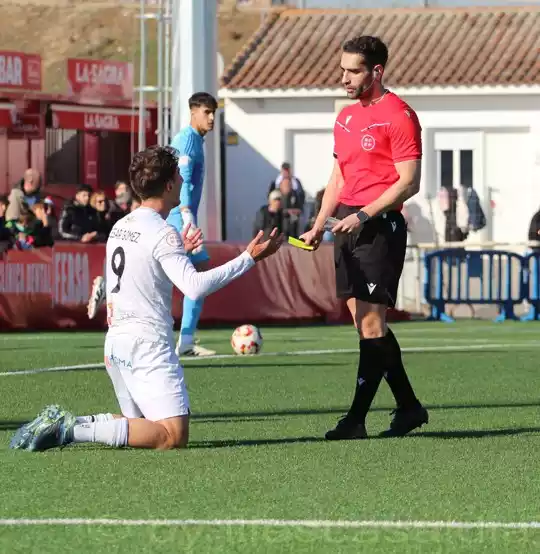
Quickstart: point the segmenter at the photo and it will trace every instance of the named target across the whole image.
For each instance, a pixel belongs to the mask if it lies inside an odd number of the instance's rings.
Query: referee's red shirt
[[[401,99],[389,91],[378,103],[365,107],[360,103],[347,106],[339,113],[334,126],[334,155],[337,159],[345,182],[338,200],[343,204],[351,206],[364,206],[375,200],[400,178],[394,164],[398,162],[422,159],[421,127],[416,113]]]

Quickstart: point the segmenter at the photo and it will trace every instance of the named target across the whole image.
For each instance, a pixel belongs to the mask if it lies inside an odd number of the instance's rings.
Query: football
[[[236,328],[233,333],[231,339],[231,345],[234,351],[238,355],[253,355],[259,353],[262,347],[263,339],[260,330],[256,327],[250,324],[246,324]]]

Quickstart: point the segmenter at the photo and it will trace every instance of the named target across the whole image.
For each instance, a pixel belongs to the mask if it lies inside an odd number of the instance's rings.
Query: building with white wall
[[[540,207],[540,6],[510,8],[331,10],[288,10],[270,15],[224,73],[220,95],[225,101],[225,121],[231,139],[226,151],[226,216],[228,241],[249,239],[255,211],[265,202],[269,183],[275,178],[283,161],[290,161],[295,172],[311,196],[325,186],[332,167],[332,130],[337,113],[347,100],[340,86],[339,55],[342,42],[355,34],[379,35],[389,46],[390,58],[385,74],[385,84],[417,110],[423,129],[424,154],[421,193],[408,203],[412,242],[430,242],[442,237],[444,222],[435,197],[442,183],[473,183],[490,223],[478,239],[515,242],[526,240],[530,218]]]

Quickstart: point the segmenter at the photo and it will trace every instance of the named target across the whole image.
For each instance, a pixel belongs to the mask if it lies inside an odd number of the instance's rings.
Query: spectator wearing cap
[[[269,189],[269,193],[275,189],[279,189],[282,182],[285,179],[289,180],[292,191],[294,191],[298,199],[298,201],[303,207],[305,200],[305,192],[302,185],[300,180],[292,174],[291,166],[289,162],[284,162],[281,167],[281,170],[275,180],[271,182]]]
[[[60,235],[63,239],[85,243],[93,242],[96,238],[98,233],[98,219],[96,210],[89,205],[92,189],[89,185],[81,185],[78,189],[74,200],[66,203],[62,211],[59,223],[59,231]]]
[[[24,172],[23,177],[13,188],[9,196],[9,207],[5,216],[7,221],[18,221],[22,213],[23,213],[41,199],[41,191],[42,183],[40,174],[37,170],[30,168]]]
[[[263,231],[265,240],[267,238],[272,230],[277,227],[279,233],[283,233],[287,234],[285,213],[282,208],[282,193],[277,189],[271,191],[268,197],[268,204],[261,207],[257,213],[255,220],[253,231],[253,236],[256,236],[259,231]]]

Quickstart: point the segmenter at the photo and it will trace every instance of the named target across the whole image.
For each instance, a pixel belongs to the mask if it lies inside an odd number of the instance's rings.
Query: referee
[[[388,57],[387,46],[378,37],[358,36],[343,44],[341,57],[342,83],[349,98],[359,101],[344,108],[337,117],[334,128],[334,168],[322,200],[322,206],[313,228],[301,237],[308,244],[318,247],[322,238],[326,218],[335,215],[340,221],[331,228],[334,234],[337,296],[346,300],[360,337],[360,355],[354,399],[348,412],[326,436],[327,440],[359,439],[367,437],[365,420],[380,383],[385,377],[397,403],[389,429],[383,432],[383,437],[402,436],[428,422],[428,413],[416,397],[403,366],[400,346],[386,323],[386,308],[394,306],[405,257],[407,236],[406,223],[401,213],[402,203],[419,192],[421,167],[421,128],[416,113],[401,99],[383,86],[382,80]]]

